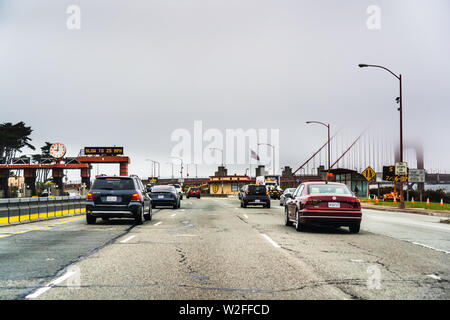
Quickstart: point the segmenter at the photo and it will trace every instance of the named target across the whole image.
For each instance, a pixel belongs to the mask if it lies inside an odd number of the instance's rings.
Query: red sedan
[[[190,187],[187,192],[186,196],[187,198],[194,197],[198,197],[196,198],[200,199],[201,193],[200,189],[199,188],[191,187]]]
[[[306,224],[314,224],[338,226],[344,226],[349,227],[350,233],[358,233],[360,230],[360,225],[362,217],[361,207],[359,199],[351,192],[345,184],[330,182],[307,182],[299,185],[289,200],[287,198],[285,209],[285,225],[290,226],[294,224],[297,231],[301,231]]]

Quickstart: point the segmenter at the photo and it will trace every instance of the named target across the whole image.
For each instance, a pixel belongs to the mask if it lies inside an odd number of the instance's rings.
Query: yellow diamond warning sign
[[[365,177],[367,181],[371,181],[372,179],[376,177],[376,174],[374,170],[370,167],[370,166],[366,168],[361,174]]]

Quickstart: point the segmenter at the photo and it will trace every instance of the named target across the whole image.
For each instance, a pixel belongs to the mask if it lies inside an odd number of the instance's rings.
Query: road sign
[[[117,147],[113,146],[115,147],[84,147],[84,154],[87,155],[123,155],[123,147]]]
[[[395,165],[395,175],[400,176],[406,176],[408,174],[407,163],[405,162],[396,162]]]
[[[388,181],[397,182],[401,180],[404,182],[408,181],[407,180],[407,176],[399,176],[395,174],[395,166],[383,166],[383,178],[381,178],[385,181]]]
[[[425,181],[425,170],[423,169],[409,169],[408,172],[408,182],[413,183],[424,183]]]
[[[158,178],[156,177],[149,177],[148,180],[149,183],[157,183],[158,182]]]
[[[370,167],[370,166],[366,168],[361,174],[365,177],[367,181],[371,181],[372,179],[376,177],[376,174],[374,170]]]

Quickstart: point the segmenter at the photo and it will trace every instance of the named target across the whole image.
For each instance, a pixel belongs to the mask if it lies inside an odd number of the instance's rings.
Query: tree
[[[32,160],[37,163],[41,163],[42,159],[49,158],[51,158],[50,152],[50,148],[53,143],[47,142],[45,142],[45,145],[41,147],[41,154],[36,154],[32,156]],[[48,181],[48,176],[51,170],[47,169],[43,169],[45,170],[39,170],[38,172],[37,181],[44,182]]]
[[[5,158],[5,163],[9,163],[11,159],[15,157],[16,153],[21,151],[25,146],[35,151],[35,147],[29,143],[31,140],[29,137],[33,130],[29,127],[26,126],[24,122],[19,122],[15,124],[10,123],[6,123],[0,124],[0,158],[3,157]]]

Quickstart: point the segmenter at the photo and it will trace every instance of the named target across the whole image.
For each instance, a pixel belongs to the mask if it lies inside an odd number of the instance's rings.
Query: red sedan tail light
[[[320,199],[314,198],[307,198],[305,204],[305,206],[317,206],[321,201]]]
[[[88,192],[90,193],[87,193],[86,200],[93,200],[93,196],[92,193]]]
[[[357,197],[356,199],[352,200],[351,201],[353,205],[353,207],[358,209],[361,208],[360,201]]]

